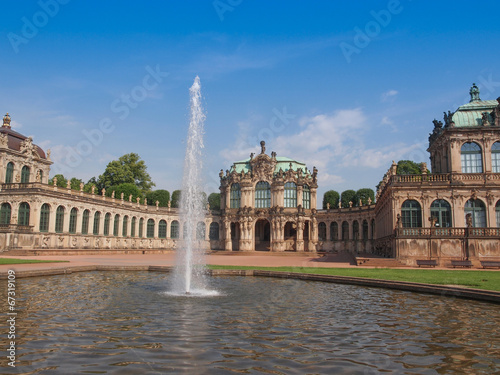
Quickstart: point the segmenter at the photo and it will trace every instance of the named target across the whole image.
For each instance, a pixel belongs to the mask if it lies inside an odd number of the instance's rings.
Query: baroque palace
[[[452,112],[445,113],[444,122],[434,120],[434,128],[428,139],[432,173],[423,162],[421,175],[397,175],[397,163],[392,164],[378,187],[376,201],[366,205],[317,210],[318,170],[293,159],[266,153],[265,143],[261,141],[261,152],[233,165],[226,172],[220,171],[221,209],[216,211],[207,208],[204,221],[199,223],[196,229],[198,245],[206,250],[296,252],[333,252],[370,253],[394,258],[413,266],[418,259],[435,259],[439,265],[447,265],[452,260],[468,259],[478,264],[480,260],[500,258],[500,100],[481,100],[475,83],[470,90],[471,101]],[[47,253],[51,250],[78,253],[133,252],[158,252],[181,249],[185,230],[176,208],[152,206],[126,197],[106,197],[103,192],[84,193],[83,185],[79,191],[48,184],[51,161],[50,156],[28,138],[11,129],[9,114],[6,114],[0,131],[0,253]]]

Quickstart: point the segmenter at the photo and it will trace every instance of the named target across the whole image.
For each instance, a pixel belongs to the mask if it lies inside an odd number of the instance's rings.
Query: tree
[[[368,198],[370,198],[371,202],[374,203],[375,199],[375,195],[373,190],[369,188],[361,188],[363,189],[359,189],[356,193],[357,201],[356,203],[359,204],[359,199],[361,199],[363,205],[368,205]]]
[[[61,174],[56,174],[53,178],[49,180],[49,185],[53,185],[54,183],[54,178],[57,178],[57,186],[60,187],[66,187],[67,185],[67,179]]]
[[[158,190],[152,191],[146,194],[147,203],[150,205],[155,205],[157,200],[159,202],[159,206],[162,207],[168,207],[168,203],[170,199],[170,193],[166,190],[160,190],[162,189]]]
[[[155,184],[151,181],[151,177],[147,172],[147,167],[144,161],[140,159],[139,155],[134,153],[130,153],[120,157],[118,160],[111,161],[107,166],[103,174],[98,177],[98,189],[106,188],[107,190],[112,186],[117,186],[124,183],[131,183],[135,185],[140,189],[142,193],[148,193]]]
[[[396,174],[400,175],[404,175],[415,174],[420,175],[421,173],[420,164],[417,163],[409,160],[400,160],[397,165],[397,169]]]
[[[338,208],[338,204],[340,196],[338,192],[334,190],[330,190],[326,192],[325,191],[323,198],[323,209],[327,209],[327,203],[331,204],[330,205],[330,208]]]
[[[175,190],[172,192],[171,201],[171,207],[178,208],[179,208],[181,197],[181,190]]]
[[[349,202],[353,202],[352,203],[353,206],[357,206],[356,192],[353,190],[347,190],[343,192],[342,191],[341,197],[342,207],[348,207],[350,206]]]
[[[113,186],[106,190],[106,196],[111,197],[114,190],[115,194],[115,198],[120,199],[122,192],[124,195],[124,200],[128,200],[130,195],[132,195],[132,201],[135,201],[137,197],[142,198],[142,193],[136,185],[132,183],[124,183],[114,186]]]
[[[74,177],[70,179],[70,185],[72,190],[80,190],[80,184],[84,182],[80,179],[78,179]]]
[[[208,197],[208,202],[210,206],[210,209],[215,210],[220,210],[220,206],[221,200],[220,193],[211,193]]]

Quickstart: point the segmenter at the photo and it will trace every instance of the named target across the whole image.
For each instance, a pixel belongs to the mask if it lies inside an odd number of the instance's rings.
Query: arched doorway
[[[259,219],[255,224],[255,251],[270,251],[270,224],[268,220],[264,219]]]
[[[287,222],[284,228],[285,252],[286,251],[296,251],[296,245],[297,235],[296,224],[292,222]]]
[[[239,250],[240,230],[240,224],[237,222],[232,222],[230,227],[231,229],[231,237],[232,249],[233,251],[237,251]]]

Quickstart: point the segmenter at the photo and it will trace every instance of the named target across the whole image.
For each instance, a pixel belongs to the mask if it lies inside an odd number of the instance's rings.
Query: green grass
[[[39,263],[52,263],[69,262],[67,261],[45,260],[24,259],[4,258],[0,258],[0,265],[5,264],[18,264]]]
[[[303,267],[262,267],[240,266],[226,266],[210,265],[209,269],[254,269],[276,271],[304,273],[356,277],[413,282],[441,285],[454,285],[479,289],[496,291],[500,291],[500,271],[462,270],[447,270],[419,269],[361,268],[325,268]]]

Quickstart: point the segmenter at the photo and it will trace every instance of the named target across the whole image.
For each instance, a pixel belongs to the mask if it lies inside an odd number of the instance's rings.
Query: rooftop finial
[[[265,141],[261,141],[260,143],[261,147],[261,154],[265,154],[265,148],[266,150],[265,145]]]
[[[476,101],[480,101],[481,100],[479,96],[479,89],[475,83],[474,82],[469,92],[471,97],[470,102]]]
[[[7,114],[3,117],[3,127],[6,127],[11,128],[10,122],[11,124],[11,119],[9,113],[5,113]]]

